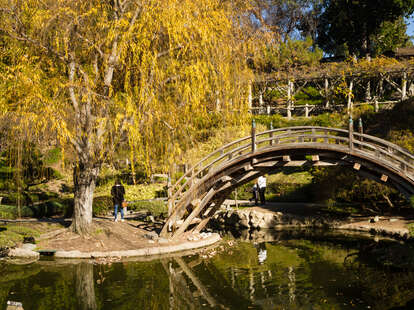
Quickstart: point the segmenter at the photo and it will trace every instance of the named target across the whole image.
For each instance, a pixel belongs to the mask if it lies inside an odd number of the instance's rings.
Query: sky
[[[414,38],[414,15],[413,15],[407,20],[408,22],[407,34],[410,36],[413,36]],[[412,37],[412,41],[414,41],[413,39]]]

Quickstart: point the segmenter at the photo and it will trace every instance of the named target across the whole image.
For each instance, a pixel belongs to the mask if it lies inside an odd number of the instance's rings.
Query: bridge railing
[[[203,158],[187,171],[171,188],[171,195],[169,199],[169,209],[170,213],[174,209],[176,204],[186,192],[190,188],[211,170],[238,157],[249,153],[262,151],[266,148],[271,148],[281,144],[292,144],[301,146],[312,143],[312,144],[335,145],[335,148],[340,148],[345,152],[354,153],[358,153],[371,158],[385,165],[414,179],[414,157],[410,152],[403,148],[394,144],[376,137],[355,132],[343,129],[312,126],[299,126],[295,127],[280,128],[257,133],[253,131],[251,136],[246,137],[239,139],[224,146]]]

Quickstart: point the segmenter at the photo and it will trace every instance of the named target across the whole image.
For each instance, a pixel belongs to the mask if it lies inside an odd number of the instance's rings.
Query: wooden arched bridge
[[[232,190],[264,174],[274,171],[279,168],[289,166],[321,166],[340,165],[345,168],[352,169],[362,175],[398,189],[404,196],[409,197],[414,194],[414,155],[403,148],[379,138],[353,131],[352,118],[348,130],[335,128],[303,126],[275,129],[257,133],[254,124],[252,128],[252,135],[238,140],[224,146],[204,158],[187,171],[170,190],[169,203],[169,216],[161,232],[161,236],[168,237],[173,239],[185,232],[196,218],[200,219],[196,225],[191,226],[192,232],[200,232],[214,214]]]

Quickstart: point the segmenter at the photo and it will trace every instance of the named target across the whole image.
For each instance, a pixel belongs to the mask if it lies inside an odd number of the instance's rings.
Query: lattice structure
[[[250,111],[254,114],[269,114],[278,113],[291,118],[294,113],[308,117],[311,113],[316,114],[323,112],[330,112],[346,108],[350,114],[356,101],[365,104],[372,104],[376,110],[405,99],[414,96],[414,67],[411,62],[402,62],[394,66],[373,72],[357,69],[353,72],[351,67],[345,67],[342,74],[321,69],[311,73],[304,71],[296,70],[292,73],[283,72],[278,76],[267,75],[258,77],[249,89],[248,99]],[[324,100],[324,104],[316,105],[295,105],[294,96],[301,92],[305,93],[308,86],[313,86]],[[347,90],[345,105],[333,101],[335,91],[339,86]],[[266,99],[265,93],[274,90],[280,94],[280,98],[275,101]],[[394,94],[389,101],[390,92]]]

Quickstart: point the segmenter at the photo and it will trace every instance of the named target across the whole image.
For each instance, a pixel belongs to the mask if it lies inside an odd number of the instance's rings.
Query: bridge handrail
[[[251,139],[251,135],[239,139],[228,144],[223,146],[217,150],[209,154],[200,160],[195,164],[185,173],[179,178],[173,186],[173,190],[179,184],[187,177],[193,175],[196,167],[200,167],[202,163],[213,157],[219,153],[223,150],[235,144],[237,144],[247,140]],[[187,182],[186,181],[177,191],[177,192],[184,188]],[[204,167],[199,171],[202,171],[206,168]]]
[[[268,130],[255,134],[256,139],[255,144],[258,145],[278,139],[283,138],[299,138],[298,134],[304,134],[301,138],[312,139],[332,139],[339,140],[350,143],[350,134],[348,130],[339,128],[334,128],[318,126],[298,126],[294,127],[285,127]],[[250,135],[227,144],[206,156],[195,164],[184,174],[176,181],[171,190],[178,189],[172,194],[170,199],[174,202],[183,191],[200,173],[209,169],[215,164],[223,159],[232,155],[237,152],[241,152],[251,146],[251,143],[241,145],[233,149],[228,148],[246,141],[252,141],[252,135]],[[352,143],[358,145],[370,148],[381,153],[406,166],[414,170],[414,165],[406,160],[408,159],[414,161],[414,155],[410,154],[409,151],[399,146],[379,138],[369,135],[360,133],[355,131],[352,136]],[[329,132],[333,133],[346,134],[345,138],[342,136],[328,135]],[[396,151],[408,158],[399,157],[393,154]],[[325,135],[315,135],[317,131],[323,131]],[[212,161],[205,164],[210,158],[214,158]],[[271,134],[271,137],[260,138]],[[306,134],[309,130],[313,134]],[[272,134],[282,132],[281,134],[274,135]],[[328,142],[324,141],[325,144],[333,144]],[[183,179],[185,181],[182,185]]]
[[[201,166],[202,163],[215,156],[233,145],[238,144],[242,142],[247,140],[251,140],[252,136],[251,135],[239,139],[225,145],[213,152],[209,154],[200,160],[195,164],[185,173],[176,181],[172,188],[173,190],[186,178],[190,178],[180,186],[177,191],[173,194],[172,199],[175,199],[177,195],[181,193],[190,180],[193,180],[194,173],[196,168]],[[301,129],[305,130],[314,129],[321,129],[340,132],[343,133],[347,133],[347,130],[342,129],[338,128],[320,127],[316,126],[298,126],[294,127],[284,127],[266,131],[256,134],[256,136],[259,136],[267,134],[271,132],[280,132],[292,130],[297,131],[295,130]],[[206,166],[202,166],[199,172],[204,170],[208,167],[211,167],[212,163],[210,163]],[[221,159],[229,155],[227,152],[222,156],[218,157]],[[241,146],[244,148],[249,146],[249,144]]]
[[[374,141],[380,144],[385,145],[388,147],[390,147],[398,151],[404,155],[414,160],[414,155],[412,154],[406,149],[402,147],[382,139],[376,137],[371,135],[363,134],[356,132],[354,132],[354,136],[356,136],[364,139],[368,139],[372,141]]]

